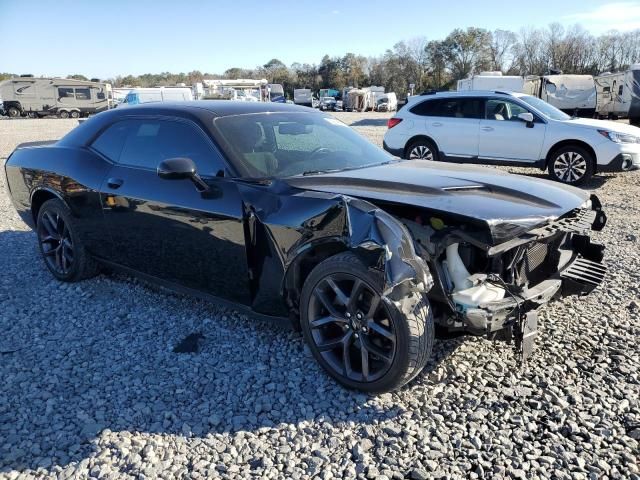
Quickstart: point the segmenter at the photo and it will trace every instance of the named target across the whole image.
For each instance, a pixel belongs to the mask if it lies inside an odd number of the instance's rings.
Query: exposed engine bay
[[[403,216],[402,221],[415,238],[418,253],[428,262],[435,286],[427,293],[436,313],[436,322],[449,330],[459,330],[495,336],[496,331],[515,341],[517,349],[524,359],[530,354],[537,327],[537,308],[558,297],[588,294],[602,282],[606,274],[606,266],[602,263],[604,247],[591,241],[587,234],[589,230],[601,231],[607,221],[597,197],[593,196],[584,205],[502,243],[493,244],[486,231],[476,230],[466,222],[418,211],[411,212],[412,219],[406,218],[406,211],[392,213]],[[385,206],[388,211],[394,208]]]

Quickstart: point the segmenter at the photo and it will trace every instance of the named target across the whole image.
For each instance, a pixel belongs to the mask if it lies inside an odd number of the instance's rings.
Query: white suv
[[[411,97],[407,105],[388,121],[389,128],[384,137],[384,149],[401,158],[433,160],[480,164],[530,166],[548,170],[552,179],[574,185],[580,184],[597,172],[627,171],[640,168],[640,128],[615,122],[576,118],[571,117],[538,98],[520,93],[467,91],[463,92],[443,92]]]

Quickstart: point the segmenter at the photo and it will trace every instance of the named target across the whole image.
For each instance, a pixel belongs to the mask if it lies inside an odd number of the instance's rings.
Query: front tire
[[[369,270],[354,254],[347,252],[328,258],[315,267],[304,283],[300,304],[302,333],[315,358],[326,371],[341,384],[347,387],[373,393],[387,392],[399,388],[414,378],[423,368],[431,354],[434,335],[434,323],[429,303],[425,295],[416,293],[410,294],[398,303],[403,305],[402,311],[394,303],[383,297],[380,288],[382,278]]]
[[[588,151],[579,146],[568,145],[555,151],[550,155],[548,167],[549,176],[556,181],[575,186],[580,185],[593,176],[595,160]]]
[[[407,148],[405,154],[405,158],[411,160],[416,160],[439,161],[439,153],[435,144],[429,140],[425,139],[419,139],[412,142]]]
[[[50,199],[43,204],[38,213],[36,231],[41,254],[49,271],[59,280],[67,282],[74,282],[94,276],[98,273],[98,264],[86,251],[79,235],[75,220],[66,205],[60,199]]]

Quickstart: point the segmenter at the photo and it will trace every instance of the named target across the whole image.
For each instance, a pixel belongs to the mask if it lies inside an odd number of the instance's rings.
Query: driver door
[[[249,282],[242,217],[242,203],[235,183],[224,177],[224,164],[221,156],[206,134],[194,123],[180,119],[149,117],[123,120],[112,125],[93,143],[92,148],[115,162],[101,188],[101,198],[107,230],[112,239],[114,249],[112,261],[133,270],[243,304],[250,304]],[[161,179],[157,174],[157,166],[164,159],[186,157],[193,160],[201,176],[209,186],[209,191],[199,192],[190,179],[171,180]]]
[[[486,99],[486,114],[484,119],[480,121],[479,138],[479,158],[495,161],[531,163],[540,160],[546,131],[546,124],[534,114],[534,121],[531,125],[519,119],[517,115],[530,111],[521,104],[503,97]]]

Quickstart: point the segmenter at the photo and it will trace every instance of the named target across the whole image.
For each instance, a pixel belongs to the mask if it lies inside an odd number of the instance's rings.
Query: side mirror
[[[532,113],[528,112],[523,112],[518,115],[518,119],[519,119],[527,123],[528,124],[532,124],[534,121],[534,117]]]
[[[195,164],[190,158],[182,158],[173,158],[162,161],[157,168],[157,173],[160,178],[171,180],[192,179],[197,173]]]
[[[157,168],[157,174],[160,178],[170,180],[177,180],[190,179],[194,184],[196,188],[199,192],[204,192],[209,190],[209,186],[202,179],[198,174],[195,164],[192,160],[188,158],[179,157],[165,160],[160,163]]]

